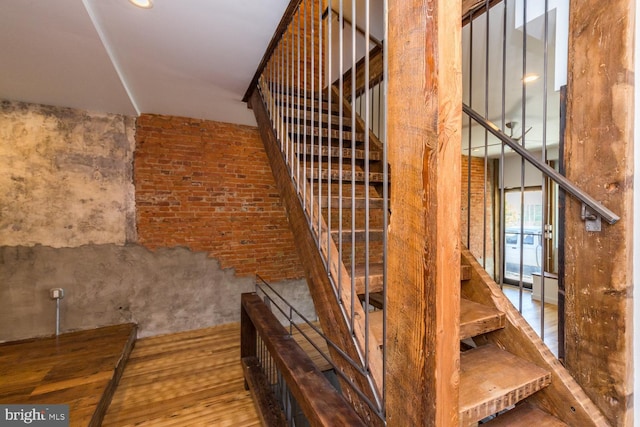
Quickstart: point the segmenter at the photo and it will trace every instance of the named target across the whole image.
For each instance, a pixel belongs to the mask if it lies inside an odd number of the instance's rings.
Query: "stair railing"
[[[552,26],[549,0],[538,3],[519,0],[479,0],[463,15],[463,111],[469,119],[463,121],[463,189],[462,240],[490,275],[502,286],[505,293],[557,356],[563,358],[563,326],[564,294],[562,253],[563,209],[564,194],[574,197],[583,204],[582,216],[588,231],[600,231],[600,219],[615,225],[619,217],[562,175],[563,99],[559,91],[564,77],[551,66],[560,67],[563,61],[560,33],[553,34],[554,29],[566,24],[560,17],[568,15],[557,9]],[[538,311],[526,313],[523,294],[539,300],[526,305]],[[535,193],[540,193],[541,204],[528,202],[526,198]],[[549,155],[556,151],[560,165],[550,166]],[[558,292],[552,287],[557,271]],[[552,336],[545,340],[545,328]],[[514,283],[517,289],[504,285]],[[558,316],[556,321],[545,316]],[[555,61],[549,57],[555,52]]]
[[[361,426],[365,425],[346,400],[332,385],[296,341],[292,338],[293,332],[291,328],[287,331],[273,314],[266,303],[255,293],[244,293],[241,298],[241,360],[245,377],[246,387],[252,389],[261,419],[265,425],[340,425]]]
[[[585,205],[594,213],[600,216],[611,225],[615,224],[621,218],[588,194],[579,188],[571,181],[545,163],[543,163],[533,154],[523,147],[515,140],[502,131],[493,123],[484,118],[483,116],[463,103],[463,112],[509,147],[521,157],[536,168],[546,176],[550,178],[565,191],[580,201]]]
[[[323,261],[336,300],[359,356],[348,363],[358,365],[358,371],[369,383],[372,411],[384,421],[384,350],[378,330],[385,330],[385,317],[374,334],[370,312],[374,307],[371,303],[373,292],[383,295],[386,288],[386,226],[388,222],[388,172],[385,147],[371,131],[369,91],[364,91],[364,111],[361,118],[355,109],[356,71],[351,76],[352,97],[344,97],[344,75],[347,68],[357,69],[369,81],[371,29],[369,2],[364,2],[366,21],[346,26],[347,8],[352,17],[359,16],[355,1],[349,7],[340,2],[336,24],[333,19],[323,20],[322,0],[301,0],[289,13],[288,22],[281,21],[281,35],[274,36],[255,79],[256,87],[247,91],[247,100],[256,89],[268,114],[276,141]],[[365,53],[361,61],[355,54],[361,47]],[[351,62],[345,54],[348,47],[352,53]],[[365,36],[359,34],[356,27],[361,26]],[[339,75],[336,85],[332,84],[335,75]],[[380,124],[379,132],[384,134],[384,125]]]

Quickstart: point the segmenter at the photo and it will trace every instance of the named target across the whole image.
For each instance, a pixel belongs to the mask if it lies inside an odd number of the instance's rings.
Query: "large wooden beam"
[[[567,176],[622,218],[616,225],[602,224],[602,232],[588,232],[580,218],[580,203],[567,198],[565,241],[566,335],[565,358],[568,369],[613,425],[624,426],[633,424],[632,349],[632,243],[633,215],[632,204],[633,182],[634,46],[634,0],[571,0],[570,8],[569,56],[566,137],[564,157]]]
[[[389,18],[388,138],[390,170],[394,178],[391,182],[391,211],[389,233],[388,284],[387,369],[386,373],[387,397],[387,421],[390,426],[426,425],[437,426],[458,426],[460,254],[459,242],[460,210],[461,85],[461,21],[459,16],[451,11],[460,10],[460,0],[391,0],[389,4]]]

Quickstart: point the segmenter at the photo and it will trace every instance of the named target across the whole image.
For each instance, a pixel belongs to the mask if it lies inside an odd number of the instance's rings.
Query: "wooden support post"
[[[632,343],[632,262],[633,190],[634,4],[634,0],[571,0],[570,8],[569,56],[566,137],[564,157],[567,176],[622,218],[615,226],[603,223],[601,232],[588,232],[580,218],[581,204],[572,199],[567,199],[565,238],[566,335],[565,354],[566,366],[580,385],[613,425],[628,426],[633,424]]]
[[[428,0],[390,0],[389,5],[388,147],[391,175],[391,211],[389,233],[388,286],[387,370],[385,382],[387,386],[387,421],[390,426],[426,425],[437,426],[458,426],[459,359],[460,250],[459,243],[460,215],[461,89],[461,20],[457,12],[461,7],[460,1]]]

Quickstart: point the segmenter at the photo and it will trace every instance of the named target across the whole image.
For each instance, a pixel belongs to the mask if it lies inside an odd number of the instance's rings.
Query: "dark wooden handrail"
[[[289,333],[280,323],[258,295],[245,293],[241,297],[241,356],[243,360],[254,361],[257,354],[256,337],[260,335],[275,364],[308,420],[314,426],[366,426],[342,395],[337,392],[314,363]]]
[[[260,77],[267,65],[280,40],[287,29],[287,27],[293,18],[302,0],[291,0],[284,13],[278,25],[255,73],[243,97],[242,102],[248,102],[253,92],[256,88]]]

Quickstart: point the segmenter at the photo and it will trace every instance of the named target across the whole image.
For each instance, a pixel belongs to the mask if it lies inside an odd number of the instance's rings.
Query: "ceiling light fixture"
[[[129,0],[132,4],[138,7],[146,9],[149,9],[153,7],[153,4],[151,0]]]
[[[539,79],[540,77],[539,75],[535,73],[530,73],[532,74],[526,74],[528,75],[524,76],[523,81],[525,83],[530,83],[535,81]]]

